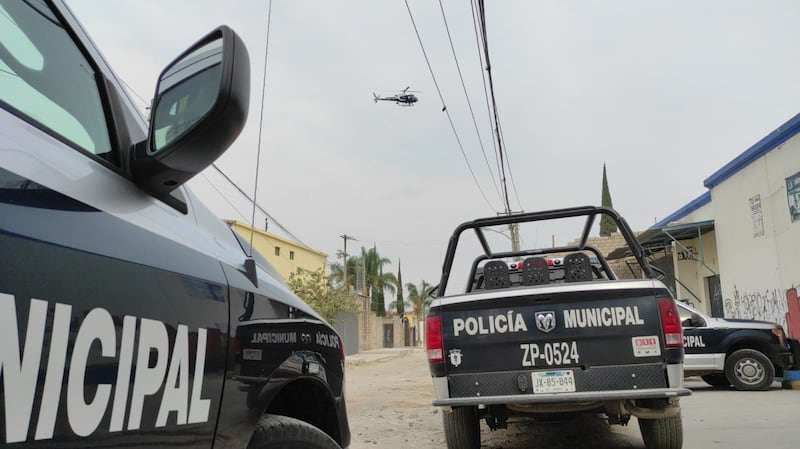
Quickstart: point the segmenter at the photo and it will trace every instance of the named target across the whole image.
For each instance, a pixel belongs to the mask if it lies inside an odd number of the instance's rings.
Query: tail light
[[[426,323],[426,334],[425,336],[428,361],[432,363],[435,362],[444,362],[443,353],[442,334],[441,315],[432,315],[427,318]]]
[[[657,300],[662,326],[662,330],[665,342],[665,347],[683,347],[683,331],[679,314],[675,300],[671,298],[660,298]]]

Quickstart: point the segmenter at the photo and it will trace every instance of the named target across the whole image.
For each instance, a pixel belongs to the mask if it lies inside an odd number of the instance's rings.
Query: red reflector
[[[553,266],[553,260],[551,259],[547,259],[547,265],[549,266]]]
[[[680,318],[675,300],[671,298],[658,298],[658,305],[666,347],[683,347],[683,331]]]
[[[441,315],[434,315],[428,317],[426,321],[426,333],[425,337],[427,354],[429,362],[440,362],[444,361],[443,354],[442,336]]]

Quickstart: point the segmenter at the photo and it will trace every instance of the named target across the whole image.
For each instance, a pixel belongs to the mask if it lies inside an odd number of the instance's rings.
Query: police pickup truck
[[[795,369],[797,361],[794,354],[798,351],[798,341],[787,338],[781,325],[765,321],[715,318],[707,316],[683,303],[679,302],[678,309],[684,329],[685,367],[685,376],[700,376],[707,383],[716,387],[727,387],[731,385],[740,390],[767,390],[772,384],[776,376],[781,377],[785,369]]]
[[[628,225],[613,209],[590,206],[479,219],[459,225],[450,239],[436,298],[432,303],[426,322],[426,349],[436,397],[434,405],[444,407],[444,428],[448,449],[479,449],[481,418],[491,430],[507,427],[509,417],[522,414],[549,419],[555,414],[584,412],[606,414],[609,423],[626,425],[632,415],[637,417],[645,445],[648,449],[681,449],[683,438],[679,397],[691,394],[683,385],[683,334],[676,302],[665,285],[658,281]],[[619,281],[600,251],[586,242],[595,220],[603,215],[615,221],[646,278]],[[584,230],[577,244],[551,248],[519,249],[517,241],[534,241],[538,229],[568,229],[578,225]],[[454,265],[463,259],[469,270],[464,289],[448,289]],[[511,244],[495,235],[508,229],[512,232]]]
[[[249,103],[249,61],[243,41],[228,27],[220,27],[198,41],[164,69],[157,83],[149,125],[139,114],[122,85],[64,2],[56,0],[0,0],[0,448],[166,447],[181,448],[337,448],[349,445],[350,437],[344,398],[344,355],[340,337],[313,309],[297,298],[264,259],[252,251],[183,184],[214,161],[235,140],[244,125]]]

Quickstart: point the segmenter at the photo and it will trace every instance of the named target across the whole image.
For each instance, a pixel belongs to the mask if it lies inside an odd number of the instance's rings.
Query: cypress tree
[[[600,236],[610,236],[612,233],[617,232],[617,228],[616,224],[612,218],[606,215],[602,215],[600,223]],[[602,197],[601,204],[602,206],[612,208],[613,206],[607,180],[606,166],[605,163],[603,167],[602,190]]]
[[[402,261],[398,260],[397,288],[396,308],[398,316],[403,317],[405,308],[403,294],[403,287],[401,271],[401,262]]]
[[[383,276],[382,265],[380,268],[378,281],[377,282],[377,288],[372,291],[373,299],[373,309],[377,316],[386,316],[385,301],[384,284],[381,279]]]

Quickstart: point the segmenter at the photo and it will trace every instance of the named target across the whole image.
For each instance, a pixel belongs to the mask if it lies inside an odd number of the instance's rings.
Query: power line
[[[466,163],[470,173],[481,195],[492,210],[496,211],[496,210],[489,201],[481,187],[469,162],[460,139],[457,132],[449,112],[444,101],[441,91],[437,82],[431,65],[423,44],[409,5],[408,0],[404,0],[416,35],[435,86],[443,106],[442,111],[446,113],[447,117],[456,139],[462,155]]]
[[[137,98],[141,101],[144,107],[148,109],[150,108],[150,103],[141,96],[129,85],[120,77],[117,77],[121,84],[123,84],[128,90],[130,92]]]
[[[511,181],[513,191],[518,205],[521,211],[523,208],[519,196],[516,185],[512,170],[511,169],[511,165],[508,148],[506,146],[506,161],[508,165],[509,170],[509,174]],[[502,126],[499,126],[500,136],[504,142],[504,137],[502,129]]]
[[[227,198],[227,196],[222,193],[216,186],[205,174],[201,173],[202,176],[206,181],[228,204],[243,220],[245,223],[247,220],[245,214],[240,211],[233,203],[232,201]]]
[[[488,160],[479,129],[477,123],[472,105],[470,100],[457,56],[451,35],[443,6],[442,0],[439,0],[439,4],[452,53],[463,90],[470,112],[481,150],[494,187],[502,202],[502,195],[501,195],[495,178]]]
[[[494,91],[493,80],[488,48],[488,40],[486,28],[484,0],[478,0],[479,4],[479,13],[483,44],[484,55],[486,64],[486,70],[488,77],[489,90],[494,114],[494,121],[501,167],[501,181],[503,188],[505,203],[506,213],[510,213],[511,211],[505,174],[505,169],[507,165],[510,174],[511,169],[507,162],[504,163],[503,150],[503,141],[497,111],[496,97]]]
[[[308,246],[303,241],[298,238],[293,234],[284,226],[259,205],[240,187],[227,175],[215,164],[212,163],[211,166],[229,182],[241,194],[249,201],[261,212],[268,218],[282,229],[292,238],[296,241],[304,245]]]
[[[473,18],[473,25],[476,42],[476,47],[481,68],[481,75],[483,83],[483,88],[484,96],[487,112],[487,117],[489,120],[490,133],[492,134],[492,142],[494,150],[495,160],[497,167],[498,176],[500,175],[501,169],[497,143],[495,139],[494,129],[492,125],[492,116],[488,93],[488,89],[484,67],[485,67],[482,51],[481,52],[482,46],[479,34],[479,24],[478,19],[476,16],[476,11],[478,7],[477,0],[473,0],[471,10]]]

